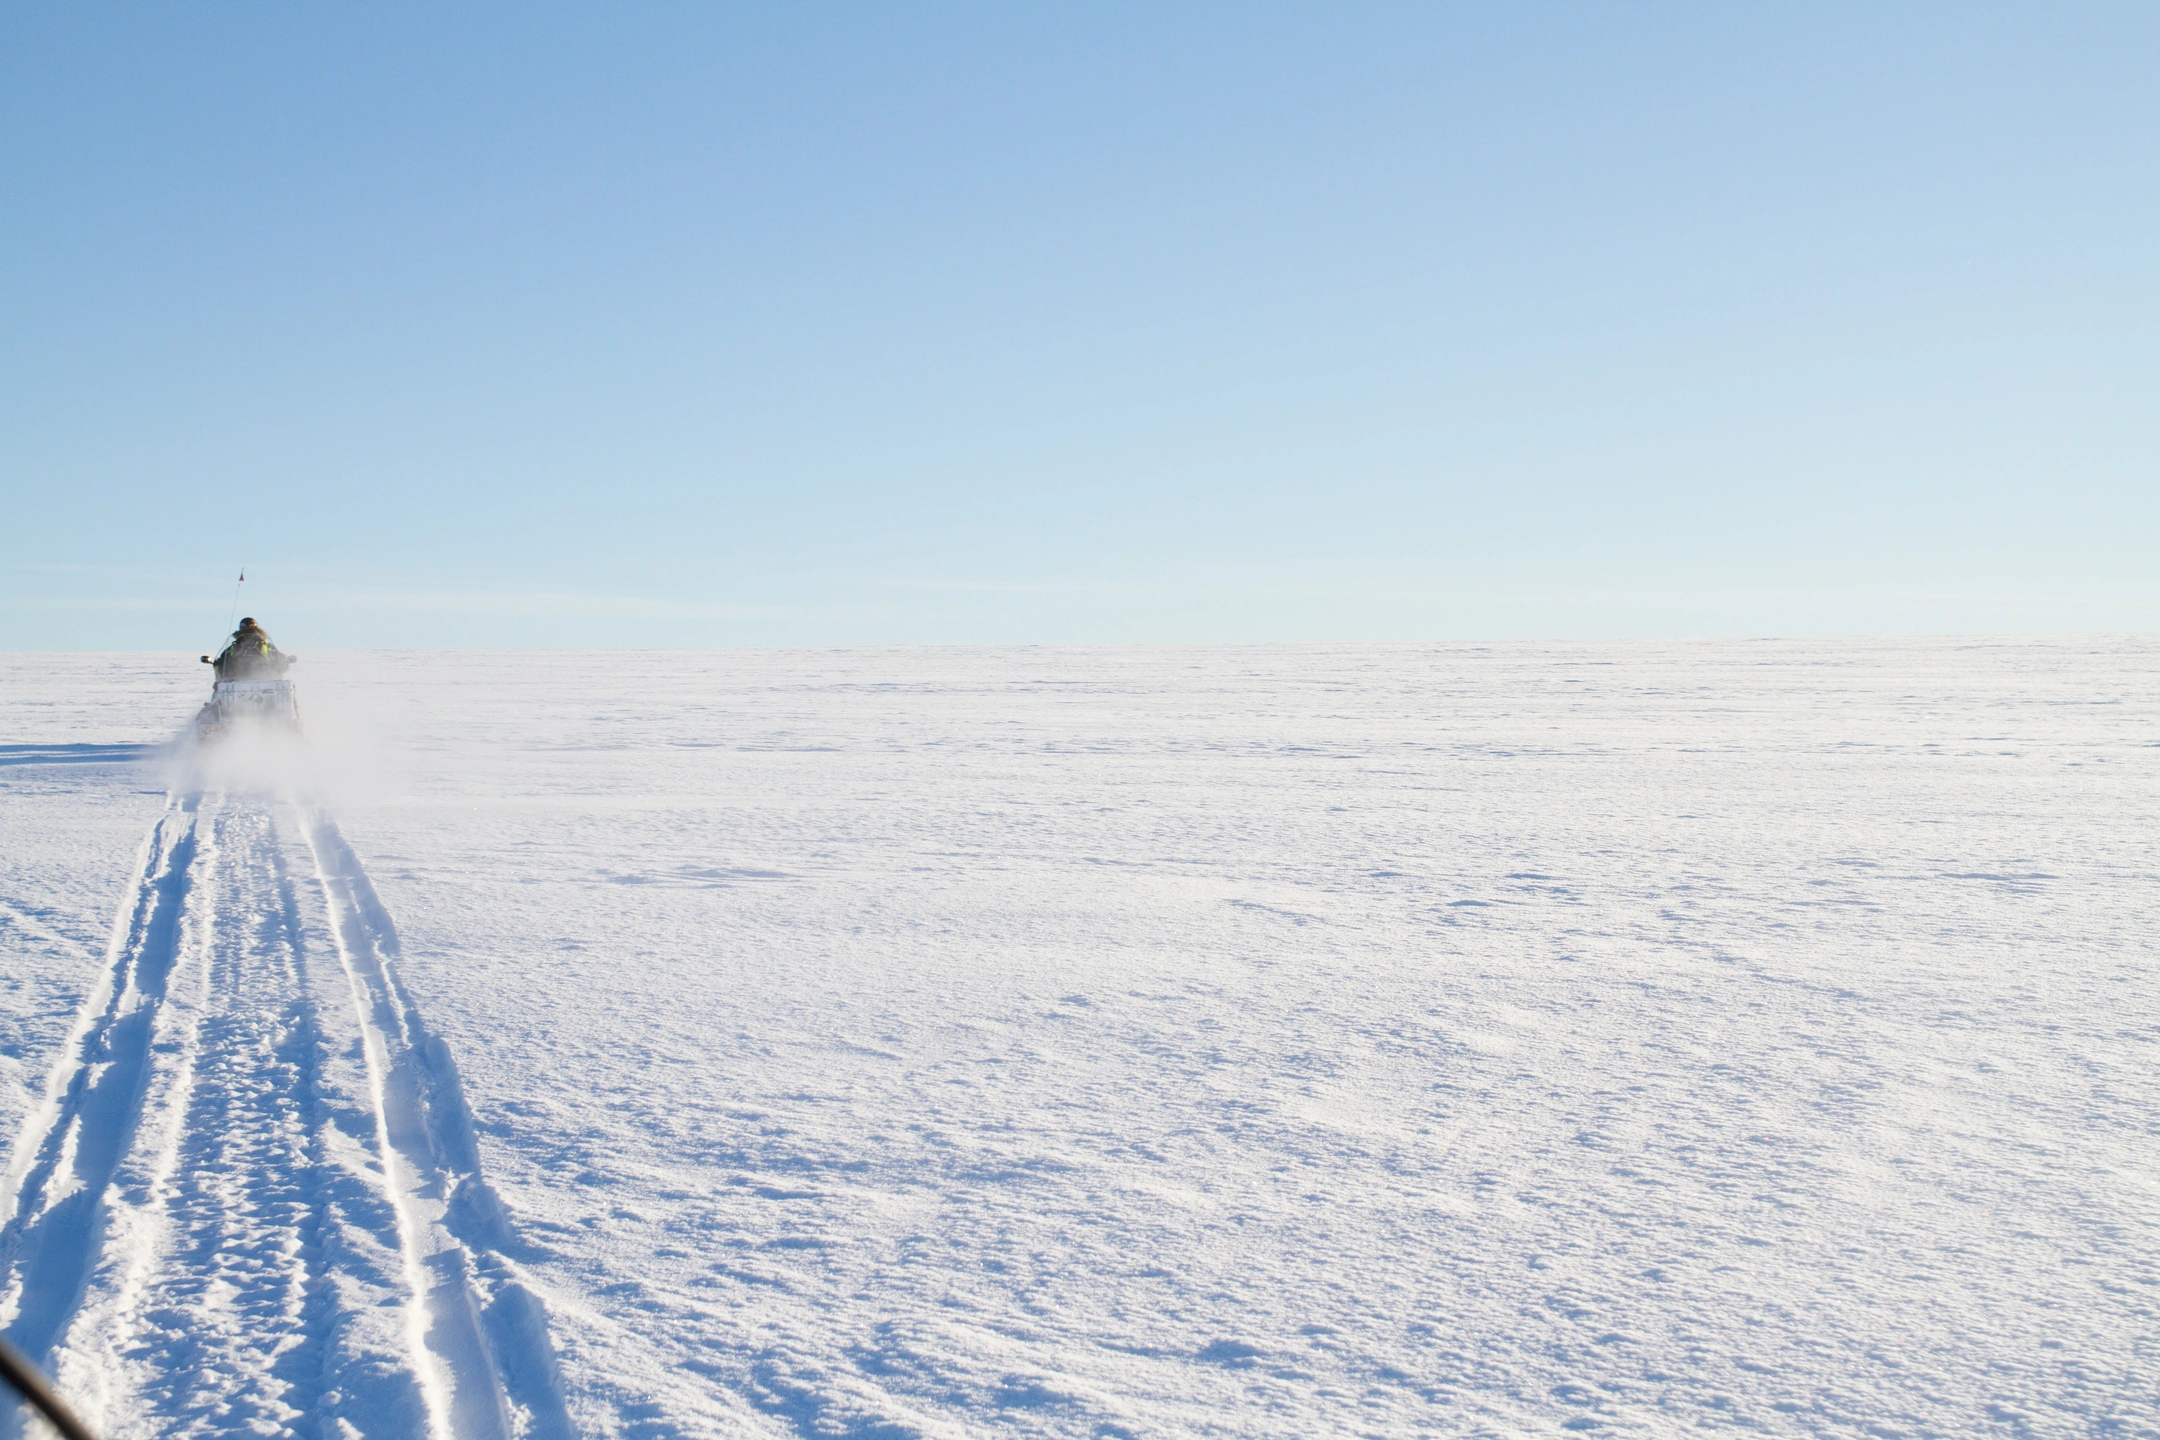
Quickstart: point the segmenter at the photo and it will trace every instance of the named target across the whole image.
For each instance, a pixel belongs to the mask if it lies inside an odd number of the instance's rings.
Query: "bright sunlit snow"
[[[190,768],[162,751],[208,685],[188,656],[0,656],[0,1122],[11,1137],[0,1319],[108,1436],[1219,1436],[1617,1434],[2132,1435],[2160,1433],[2160,946],[2160,640],[1987,641],[309,656],[297,670],[306,750]]]

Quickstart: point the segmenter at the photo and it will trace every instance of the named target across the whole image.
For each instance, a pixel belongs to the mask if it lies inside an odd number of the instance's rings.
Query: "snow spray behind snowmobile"
[[[283,676],[297,658],[279,651],[253,617],[244,617],[225,649],[215,658],[203,654],[201,662],[216,667],[212,696],[197,713],[194,722],[195,739],[203,745],[225,738],[236,725],[247,724],[267,730],[298,734],[300,720],[292,683]]]

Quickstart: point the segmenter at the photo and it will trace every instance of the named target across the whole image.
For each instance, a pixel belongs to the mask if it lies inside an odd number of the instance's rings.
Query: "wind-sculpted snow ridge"
[[[326,812],[289,797],[175,792],[145,842],[105,967],[18,1148],[0,1216],[0,1320],[12,1341],[51,1367],[99,1431],[112,1437],[301,1434],[547,1440],[569,1434],[543,1308],[506,1254],[517,1249],[501,1205],[481,1177],[470,1117],[449,1052],[428,1034],[396,979],[397,937],[360,864]],[[16,1435],[21,1418],[10,1412],[0,1434]]]

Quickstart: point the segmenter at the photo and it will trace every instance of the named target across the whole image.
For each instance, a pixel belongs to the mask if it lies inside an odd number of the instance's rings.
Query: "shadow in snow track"
[[[515,1247],[505,1210],[481,1176],[473,1123],[452,1058],[443,1041],[428,1034],[393,968],[399,952],[395,929],[358,859],[325,811],[302,807],[303,827],[363,1032],[369,1074],[375,1093],[379,1153],[397,1224],[409,1284],[418,1304],[422,1368],[435,1432],[462,1440],[515,1436],[559,1440],[574,1433],[562,1400],[560,1379],[541,1301],[515,1274],[502,1252]]]
[[[165,752],[165,746],[149,744],[0,744],[0,767],[69,764],[126,763],[154,758]]]
[[[101,1248],[106,1193],[133,1140],[149,1075],[153,1036],[181,942],[181,921],[198,841],[196,800],[176,800],[153,829],[139,860],[124,928],[117,928],[106,972],[85,1009],[85,1019],[50,1090],[43,1114],[27,1131],[40,1137],[21,1152],[24,1171],[11,1185],[0,1235],[0,1273],[17,1304],[6,1336],[40,1365],[49,1366],[53,1349],[74,1311]]]

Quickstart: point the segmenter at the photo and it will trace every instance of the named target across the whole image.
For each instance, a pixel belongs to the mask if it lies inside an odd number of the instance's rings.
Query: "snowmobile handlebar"
[[[0,1375],[67,1440],[96,1440],[89,1428],[74,1416],[28,1359],[4,1340],[0,1340]]]

